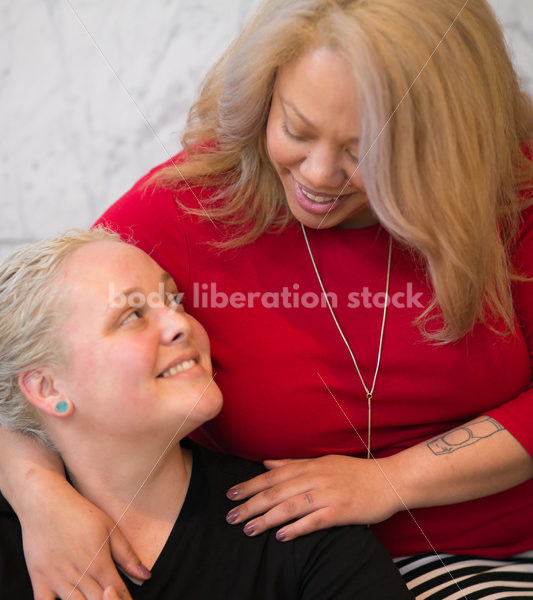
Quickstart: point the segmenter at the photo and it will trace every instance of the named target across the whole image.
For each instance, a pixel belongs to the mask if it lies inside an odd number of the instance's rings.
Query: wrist
[[[53,497],[53,490],[58,489],[63,489],[70,484],[66,481],[64,470],[61,462],[48,466],[32,464],[26,465],[21,469],[21,473],[16,477],[11,477],[8,491],[4,494],[21,522],[30,517],[35,511],[36,505],[41,506],[45,503],[47,498]]]
[[[417,486],[413,482],[413,470],[409,465],[407,458],[404,451],[378,460],[383,472],[386,476],[391,496],[391,503],[394,510],[392,514],[416,507],[416,496]]]

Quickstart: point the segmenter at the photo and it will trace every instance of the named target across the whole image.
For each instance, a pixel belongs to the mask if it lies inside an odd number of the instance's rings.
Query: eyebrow
[[[316,126],[299,111],[294,104],[279,94],[280,101],[284,107],[290,108],[303,123],[308,127],[316,131]],[[346,141],[349,143],[359,143],[359,137],[353,137]]]
[[[143,291],[138,287],[132,287],[134,288],[129,288],[120,292],[119,291],[111,301],[115,301],[117,298],[124,297],[128,297],[132,294]],[[172,280],[172,276],[167,272],[163,271],[160,278],[160,283],[165,283],[170,280]],[[116,307],[112,307],[108,305],[108,312],[114,311]]]

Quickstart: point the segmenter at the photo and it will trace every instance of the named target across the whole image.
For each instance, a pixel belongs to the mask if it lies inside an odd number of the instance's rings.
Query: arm
[[[239,517],[232,522],[240,523],[257,514],[267,513],[253,521],[254,535],[298,517],[303,517],[282,529],[286,540],[326,527],[349,523],[378,523],[400,510],[457,503],[496,493],[519,484],[533,476],[533,460],[512,435],[490,417],[480,417],[460,428],[386,458],[369,460],[340,456],[328,456],[315,459],[291,461],[266,461],[272,471],[232,488],[228,495],[236,501],[258,494],[237,508]]]
[[[234,509],[238,516],[229,520],[233,523],[241,523],[259,515],[247,524],[245,532],[251,536],[294,519],[299,519],[283,528],[277,534],[278,539],[285,541],[317,530],[337,525],[379,523],[401,510],[457,503],[493,494],[522,483],[533,476],[533,460],[515,438],[492,419],[480,417],[462,427],[389,457],[369,460],[335,455],[305,460],[266,461],[269,472],[234,487],[227,494],[233,500],[251,499]],[[440,451],[450,440],[454,441],[453,451]]]
[[[400,453],[387,459],[392,478],[396,483],[399,494],[409,508],[415,508],[451,504],[486,496],[508,489],[525,481],[533,476],[533,460],[520,443],[495,420],[490,417],[483,416],[460,427]]]
[[[145,580],[149,574],[139,562],[132,549],[109,518],[76,492],[66,481],[62,463],[58,456],[36,441],[0,427],[0,487],[7,500],[11,503],[20,520],[23,534],[25,556],[36,600],[52,600],[57,596],[63,599],[82,600],[101,600],[104,587],[112,585],[119,591],[119,597],[127,600],[131,598],[112,561],[111,556],[132,576]]]

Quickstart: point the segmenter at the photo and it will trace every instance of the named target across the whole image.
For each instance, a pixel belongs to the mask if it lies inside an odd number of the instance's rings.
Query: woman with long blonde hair
[[[152,255],[180,283],[188,310],[199,317],[211,335],[217,381],[228,401],[217,419],[194,434],[201,443],[249,458],[266,459],[270,472],[227,491],[236,504],[226,519],[252,537],[275,526],[280,543],[328,526],[350,523],[371,523],[418,596],[429,598],[506,593],[532,596],[533,494],[531,356],[533,352],[533,152],[533,106],[517,80],[497,21],[485,0],[267,0],[206,78],[189,118],[182,153],[144,177],[100,219]],[[63,560],[66,569],[78,569],[79,543],[65,540],[67,527],[50,499],[43,508],[21,495],[21,474],[32,473],[34,495],[51,489],[75,515],[76,496],[57,475],[37,466],[50,463],[21,440],[3,431],[0,444],[17,446],[17,459],[3,460],[0,484],[28,532],[27,559],[38,589],[47,590],[61,571],[45,574],[50,563],[37,557],[38,549],[75,557]],[[79,515],[80,529],[95,531],[104,517]],[[115,573],[103,559],[94,563],[104,581]],[[110,539],[119,563],[124,563],[124,541]],[[56,535],[39,522],[46,511]]]

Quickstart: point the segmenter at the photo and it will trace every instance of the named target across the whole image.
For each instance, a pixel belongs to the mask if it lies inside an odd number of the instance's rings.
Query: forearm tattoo
[[[504,429],[497,421],[487,416],[486,418],[452,430],[430,440],[426,445],[435,455],[447,454],[451,453],[478,442],[482,439],[487,438]]]

